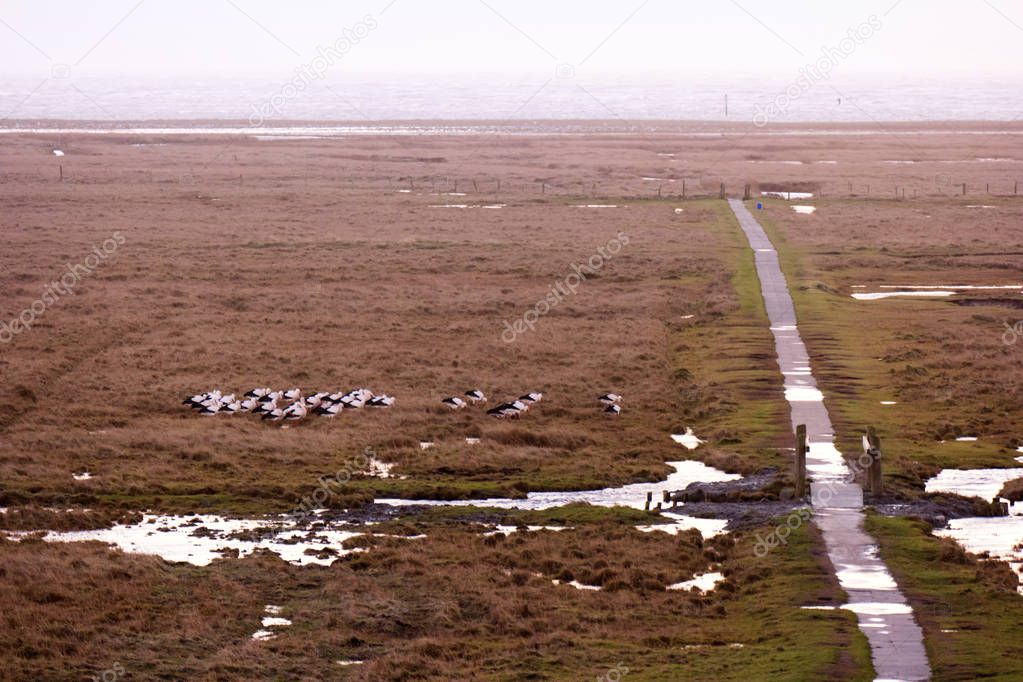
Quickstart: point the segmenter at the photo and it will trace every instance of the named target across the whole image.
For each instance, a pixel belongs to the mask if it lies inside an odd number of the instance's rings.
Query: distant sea
[[[301,121],[488,120],[650,120],[750,122],[756,119],[774,122],[1009,121],[1023,119],[1023,80],[995,79],[840,79],[836,76],[807,86],[794,79],[712,78],[593,79],[556,73],[530,76],[315,79],[296,87],[296,76],[182,79],[164,80],[98,77],[0,78],[0,126],[10,127],[14,121],[67,120],[139,121],[152,120],[243,120],[271,124]]]

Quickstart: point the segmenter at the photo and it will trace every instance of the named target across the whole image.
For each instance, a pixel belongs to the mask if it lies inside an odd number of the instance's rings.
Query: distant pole
[[[719,198],[724,199],[725,197],[725,185],[722,181],[720,184]]]
[[[683,180],[682,187],[682,198],[686,200],[686,182],[687,181]]]
[[[728,95],[726,92],[725,97],[725,117],[727,118],[729,113],[728,108]]]
[[[965,196],[966,194],[966,182],[962,183],[962,195]]]
[[[63,171],[62,164],[60,164],[59,167],[59,176],[61,183],[63,180]]]

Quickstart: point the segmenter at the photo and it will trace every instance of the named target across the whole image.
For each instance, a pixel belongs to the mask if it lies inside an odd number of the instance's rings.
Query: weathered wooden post
[[[59,178],[62,183],[63,180],[63,171],[62,164],[60,164],[59,167]]]
[[[686,182],[687,181],[683,180],[682,187],[682,198],[686,200]]]
[[[663,498],[663,502],[666,503],[670,501],[671,501],[671,495],[670,491],[666,490],[662,491]]]
[[[966,194],[966,182],[962,183],[962,195],[965,196]]]
[[[880,440],[875,431],[874,427],[868,425],[866,434],[863,440],[865,451],[870,460],[868,479],[869,489],[873,495],[878,496],[883,493],[882,472],[882,466],[881,462],[882,454]]]
[[[725,185],[722,181],[720,184],[719,198],[724,199],[725,197]]]
[[[473,182],[474,192],[478,194],[479,192],[479,190],[477,182],[475,178],[474,177]]]
[[[808,451],[806,426],[803,424],[797,425],[796,434],[797,443],[796,447],[795,470],[795,495],[796,499],[802,499],[806,494],[806,456]]]
[[[644,510],[649,511],[651,506],[652,500],[652,492],[647,492]]]

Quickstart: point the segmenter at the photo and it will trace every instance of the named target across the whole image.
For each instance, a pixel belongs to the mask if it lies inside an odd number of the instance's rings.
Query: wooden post
[[[966,194],[966,182],[962,183],[962,195],[965,196]]]
[[[542,182],[542,194],[545,194],[546,190],[546,186],[545,182]]]
[[[986,183],[986,192],[989,196],[990,194],[990,183]]]
[[[479,192],[477,181],[474,178],[473,181],[474,192],[478,194]]]
[[[719,198],[724,199],[725,197],[725,186],[723,182],[720,185]]]
[[[882,472],[882,466],[881,462],[882,454],[880,440],[875,431],[874,427],[868,426],[864,442],[866,452],[870,458],[870,464],[868,481],[870,492],[877,497],[883,493]]]
[[[1014,184],[1014,195],[1017,195],[1018,193],[1018,182],[1017,180]]]
[[[645,511],[649,511],[651,506],[652,500],[652,492],[647,492],[645,505],[644,509]]]
[[[658,198],[661,198],[662,194],[662,188],[659,184],[658,188],[657,193]]]
[[[682,187],[682,198],[686,200],[686,182],[687,181],[683,180]]]
[[[63,171],[62,164],[60,164],[59,167],[59,178],[62,183],[63,180]]]
[[[796,430],[796,437],[797,441],[796,446],[795,473],[795,495],[796,499],[802,499],[806,494],[806,456],[808,451],[807,440],[806,426],[800,423]]]
[[[670,501],[671,499],[671,495],[670,491],[666,490],[662,491],[663,498],[663,502],[666,503]]]

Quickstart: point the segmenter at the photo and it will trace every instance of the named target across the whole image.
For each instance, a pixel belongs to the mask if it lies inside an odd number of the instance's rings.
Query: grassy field
[[[769,201],[759,216],[779,250],[799,316],[800,327],[837,430],[839,446],[848,456],[861,453],[860,437],[867,425],[874,425],[884,442],[887,481],[893,490],[913,497],[921,492],[924,481],[943,468],[997,468],[1017,466],[1014,457],[1021,438],[1017,406],[1023,393],[1020,346],[1003,342],[1004,327],[1022,317],[1018,290],[967,290],[947,299],[889,299],[861,302],[850,297],[855,291],[881,291],[879,285],[1006,285],[1023,283],[1019,254],[1023,252],[1023,202],[991,199],[992,209],[967,208],[976,200],[932,197],[925,202],[828,200],[815,202],[819,210],[813,215],[796,215],[786,202]],[[977,441],[957,442],[961,436],[978,437]],[[950,227],[936,232],[934,223]]]
[[[484,538],[473,526],[431,526],[427,539],[401,539],[376,533],[350,541],[372,549],[327,567],[293,567],[272,556],[220,560],[204,568],[166,564],[157,558],[116,554],[97,544],[54,545],[31,540],[16,543],[0,540],[0,599],[5,605],[0,633],[6,675],[14,678],[79,679],[119,664],[128,673],[123,679],[157,679],[183,676],[193,679],[247,678],[366,679],[592,680],[621,665],[630,680],[701,679],[871,680],[869,654],[851,613],[801,610],[800,605],[842,602],[819,541],[806,527],[794,533],[786,544],[763,558],[753,557],[753,532],[702,540],[695,531],[674,538],[598,521],[559,532],[543,531]],[[727,580],[712,594],[665,592],[666,586],[707,570],[719,565]],[[292,624],[268,642],[252,642],[266,604],[279,605]],[[553,579],[603,586],[603,591],[586,591],[552,583]],[[364,660],[366,664],[342,667],[338,660]]]
[[[1009,680],[1019,679],[1021,658],[1023,654],[1023,602],[1016,590],[1016,580],[1005,563],[980,560],[967,554],[951,540],[934,538],[926,524],[910,519],[887,518],[875,514],[868,516],[867,529],[879,541],[880,553],[913,607],[916,618],[924,631],[928,655],[936,680],[972,680],[976,679]]]
[[[1018,440],[1019,349],[1000,342],[1015,293],[970,292],[946,301],[853,301],[852,285],[1020,282],[1021,217],[1014,198],[954,199],[940,187],[924,200],[931,166],[1002,156],[1008,135],[958,136],[937,127],[915,165],[887,165],[891,145],[883,136],[607,135],[496,138],[378,137],[268,143],[246,138],[80,136],[62,140],[62,183],[47,139],[10,135],[0,160],[5,248],[0,255],[0,322],[44,301],[30,328],[0,342],[0,529],[9,530],[101,528],[147,511],[252,515],[287,511],[338,470],[354,475],[324,506],[354,511],[374,497],[469,499],[662,480],[672,460],[693,459],[742,474],[789,467],[792,430],[750,250],[726,203],[715,198],[720,182],[826,191],[814,216],[795,215],[785,202],[769,201],[760,216],[782,254],[805,338],[844,451],[856,454],[862,427],[873,423],[885,441],[890,485],[900,494],[919,496],[925,478],[945,466],[1010,466]],[[873,679],[867,646],[850,613],[799,608],[844,601],[815,530],[805,526],[765,558],[753,555],[757,527],[706,540],[693,531],[676,537],[634,529],[656,519],[643,511],[575,506],[536,512],[441,508],[408,511],[347,543],[365,549],[326,567],[289,565],[268,552],[195,567],[85,544],[0,539],[0,678],[78,679],[113,669],[126,679],[601,679],[620,672],[624,680]],[[179,404],[187,395],[213,388],[239,393],[257,386],[337,391],[365,386],[398,399],[393,409],[355,412],[281,428],[248,416],[201,418]],[[978,620],[1006,594],[997,568],[978,566],[928,537],[894,537],[917,526],[875,518],[871,529],[881,534],[891,558],[912,595],[957,591]],[[1008,668],[986,653],[968,662],[979,636],[941,652],[948,623],[922,617],[940,671],[965,677]],[[451,412],[439,400],[475,387],[497,401],[540,390],[545,398],[519,421],[500,422],[475,409]],[[624,245],[510,343],[501,335],[613,239]],[[44,291],[112,239],[114,246],[51,305]],[[707,595],[664,590],[707,570],[722,570],[727,580]],[[484,537],[480,518],[509,524],[564,525],[570,529]],[[252,641],[268,603],[294,622],[270,641]],[[876,179],[881,172],[922,197],[900,202],[877,199]],[[964,165],[970,184],[1004,180],[1001,164]],[[377,478],[354,464],[368,454],[394,465],[392,478]],[[625,395],[621,417],[605,417],[596,397],[609,390]],[[669,439],[690,426],[706,443],[690,452]],[[1016,656],[1007,635],[995,650]],[[555,580],[602,587],[580,591]]]
[[[336,187],[328,176],[278,190],[281,175],[299,154],[290,148],[273,164],[247,173],[243,185],[232,178],[212,182],[199,191],[152,183],[129,185],[127,198],[105,176],[68,185],[31,182],[3,184],[12,236],[0,268],[5,320],[113,233],[123,242],[74,288],[1,350],[5,378],[0,397],[8,406],[0,418],[0,504],[77,504],[97,507],[250,513],[287,510],[331,474],[365,452],[397,465],[394,479],[356,478],[333,503],[344,508],[378,495],[409,497],[511,497],[533,490],[582,489],[662,478],[681,449],[667,438],[691,426],[709,443],[696,456],[738,473],[782,463],[784,408],[750,256],[725,206],[713,201],[691,201],[677,214],[672,201],[622,201],[619,209],[586,209],[563,197],[528,199],[473,198],[478,203],[505,202],[501,210],[436,208],[465,198]],[[179,404],[187,395],[214,388],[237,393],[263,385],[334,391],[363,386],[397,397],[395,408],[308,420],[297,428],[271,427],[250,416],[200,418]],[[619,234],[629,243],[511,344],[501,338],[505,329]],[[451,413],[439,400],[478,386],[496,401],[542,390],[545,401],[516,424],[500,424],[477,409]],[[595,397],[611,390],[626,396],[620,419],[605,418]],[[182,144],[176,165],[201,164],[217,150]],[[125,154],[121,145],[97,146],[95,159]],[[74,222],[56,220],[70,206],[78,207]],[[93,474],[89,481],[71,480],[81,470]],[[136,173],[127,163],[124,182]]]

